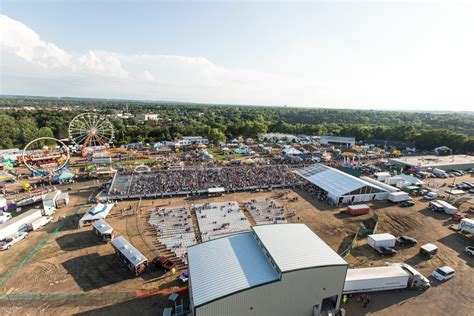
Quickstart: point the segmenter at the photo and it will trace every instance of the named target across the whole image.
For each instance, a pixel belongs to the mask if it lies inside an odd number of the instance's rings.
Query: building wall
[[[374,200],[382,200],[387,200],[389,192],[381,192],[379,193],[364,194],[343,196],[343,200],[342,202],[346,204],[352,202],[353,203],[366,202]],[[339,201],[339,197],[337,196],[331,195],[329,192],[328,197],[334,201]],[[352,201],[353,196],[354,200]],[[375,195],[375,199],[374,199],[374,195]]]
[[[344,196],[343,203],[349,203],[352,199],[353,196],[354,198],[353,203],[364,202],[366,202],[374,200],[384,200],[388,199],[388,196],[389,192],[380,192],[382,193],[377,193],[348,196]],[[375,194],[375,199],[373,199],[373,198]]]
[[[278,281],[233,294],[229,296],[204,305],[195,309],[195,315],[199,316],[206,315],[233,315],[237,316],[256,315],[280,315],[284,316],[293,315],[313,316],[313,305],[318,305],[321,310],[322,299],[333,296],[338,296],[336,309],[339,307],[347,269],[346,265],[343,266],[333,266],[308,269],[285,273],[282,274],[282,279]]]
[[[321,136],[320,139],[320,144],[323,145],[344,145],[348,147],[350,146],[354,146],[355,144],[355,138],[347,139],[344,138],[330,137]]]

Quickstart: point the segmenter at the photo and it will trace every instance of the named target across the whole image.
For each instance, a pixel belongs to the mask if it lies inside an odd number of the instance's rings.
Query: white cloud
[[[0,42],[2,81],[0,92],[4,94],[21,94],[63,96],[103,97],[193,101],[198,102],[264,104],[284,104],[291,100],[288,95],[301,94],[310,86],[315,87],[311,82],[280,76],[265,74],[253,71],[238,69],[229,69],[215,64],[205,58],[161,55],[124,55],[112,52],[91,50],[83,54],[66,51],[49,42],[42,40],[39,35],[22,23],[0,14],[1,37]]]
[[[461,34],[445,31],[440,26],[433,36],[444,36],[444,41],[420,38],[419,34],[432,34],[427,31],[410,36],[409,29],[404,33],[403,41],[388,40],[382,45],[377,34],[373,40],[360,46],[358,50],[342,49],[347,41],[341,37],[326,41],[304,39],[286,44],[280,55],[269,53],[270,67],[275,73],[266,73],[253,70],[231,68],[216,64],[205,58],[184,56],[123,54],[97,50],[90,50],[80,53],[65,50],[41,38],[36,32],[20,22],[0,14],[0,94],[11,94],[118,98],[187,101],[213,103],[293,105],[297,106],[376,107],[391,109],[430,109],[468,110],[474,101],[474,91],[470,86],[472,82],[474,45]],[[382,38],[395,38],[402,32],[394,27],[392,37],[384,33]],[[465,42],[464,49],[459,49],[457,45]],[[465,34],[472,34],[472,29],[466,29]]]

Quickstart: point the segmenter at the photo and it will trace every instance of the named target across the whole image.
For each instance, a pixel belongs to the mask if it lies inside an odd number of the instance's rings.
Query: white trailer
[[[56,206],[56,201],[61,192],[59,189],[58,191],[56,191],[50,192],[43,196],[42,200],[43,204],[43,206],[45,209],[54,208],[55,210]]]
[[[26,229],[26,224],[30,223],[34,221],[42,216],[42,210],[38,209],[33,209],[14,217],[5,223],[0,224],[0,240],[4,239],[21,231]]]
[[[466,218],[461,220],[460,225],[459,225],[462,231],[472,234],[474,234],[474,220],[472,219],[468,219]]]
[[[442,200],[437,200],[436,202],[442,206],[445,213],[451,215],[453,215],[457,213],[458,211],[458,209],[454,206],[450,204],[449,203]]]
[[[26,224],[27,229],[30,231],[34,231],[46,225],[51,222],[53,218],[49,216],[44,216],[30,223]]]
[[[410,266],[402,263],[396,263],[385,266],[365,268],[348,269],[347,272],[343,292],[345,294],[359,293],[392,290],[412,288],[421,289],[426,289],[430,287],[430,281]]]
[[[399,267],[393,266],[384,266],[380,267],[376,267],[352,269],[348,269],[347,272],[343,292],[345,294],[368,292],[401,289],[406,288],[409,280],[409,274]]]
[[[56,207],[59,208],[67,206],[69,202],[69,193],[67,192],[62,192],[62,193],[58,195],[58,197],[56,201]]]
[[[446,171],[440,169],[434,168],[432,171],[433,174],[438,177],[443,178],[448,178],[448,176],[446,172]]]
[[[372,248],[377,249],[381,247],[390,247],[388,248],[394,247],[396,243],[396,239],[393,235],[386,233],[380,233],[382,234],[377,234],[369,235],[368,238],[368,243]]]
[[[399,191],[397,192],[392,192],[388,194],[388,200],[392,202],[401,202],[406,201],[410,199],[410,197],[408,193],[403,191]]]

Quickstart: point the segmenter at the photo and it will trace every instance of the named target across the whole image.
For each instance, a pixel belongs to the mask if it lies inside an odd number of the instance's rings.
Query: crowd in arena
[[[300,183],[296,175],[292,173],[286,165],[269,165],[267,166],[255,165],[253,166],[243,166],[199,169],[167,170],[150,173],[136,173],[127,175],[123,174],[119,177],[127,177],[127,179],[116,179],[115,183],[110,191],[110,194],[127,195],[138,195],[185,192],[189,191],[194,192],[205,190],[211,188],[222,187],[229,191],[234,191],[259,188],[266,188],[274,186],[282,186],[289,187],[297,185]]]

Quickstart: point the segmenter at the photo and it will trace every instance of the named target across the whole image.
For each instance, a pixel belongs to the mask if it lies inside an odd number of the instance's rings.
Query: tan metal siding
[[[296,315],[311,316],[314,304],[320,307],[324,298],[338,295],[338,300],[337,305],[339,305],[344,284],[347,266],[329,266],[284,273],[281,280],[234,294],[207,304],[201,307],[196,308],[196,316],[214,315],[219,316],[233,315],[238,316],[272,315],[279,316]]]

